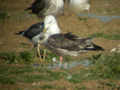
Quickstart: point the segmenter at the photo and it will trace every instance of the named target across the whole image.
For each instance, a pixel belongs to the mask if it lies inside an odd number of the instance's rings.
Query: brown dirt
[[[12,18],[5,19],[4,21],[0,22],[0,52],[7,51],[17,51],[27,50],[32,48],[32,44],[25,38],[18,36],[15,35],[15,33],[21,30],[27,29],[29,26],[35,23],[41,21],[35,16],[31,16],[27,13],[24,12],[24,9],[29,6],[32,2],[34,0],[1,0],[0,3],[0,10],[4,10],[8,11],[8,12],[11,17]],[[67,11],[67,9],[66,7],[65,14],[66,15],[58,17],[58,22],[63,33],[64,32],[73,32],[73,33],[82,37],[85,37],[96,32],[102,32],[104,31],[106,33],[120,33],[120,20],[112,20],[111,22],[105,23],[102,22],[97,19],[93,18],[89,18],[85,21],[83,20],[79,20],[79,18],[71,13],[72,12]],[[119,45],[120,44],[120,40],[109,40],[101,38],[95,38],[94,41],[97,44],[103,47],[106,50],[103,52],[108,52],[113,48]],[[102,12],[102,15],[103,14],[107,14],[100,10],[101,12],[99,12],[98,13],[97,8],[102,8],[104,7],[106,9],[111,6],[111,0],[110,1],[107,5],[105,0],[91,0],[92,7],[90,12],[99,14]],[[58,81],[50,82],[51,84],[56,86],[57,85],[63,88],[61,89],[63,90],[73,90],[73,87],[78,87],[83,86],[79,84],[77,84],[75,85],[63,80]],[[0,85],[0,88],[2,88],[2,90],[17,90],[17,88],[26,88],[23,90],[35,90],[33,89],[27,88],[28,87],[32,85],[26,84],[25,84],[23,85]],[[83,82],[83,85],[84,85],[88,87],[89,89],[86,90],[96,90],[96,88],[95,88],[97,84],[96,81],[91,81],[89,82]],[[118,8],[119,8],[120,3],[119,0],[114,0],[114,1],[112,4],[113,6],[113,3],[115,4],[114,6]],[[84,54],[79,57],[84,57],[95,54],[100,52],[89,52],[91,53]],[[26,48],[22,48],[20,44],[22,43],[27,43],[28,45],[28,47]],[[44,82],[43,81],[43,85],[48,83]],[[77,69],[79,70],[79,66]],[[120,14],[119,12],[118,15]],[[109,89],[104,89],[107,90]],[[99,2],[101,1],[101,3]],[[101,88],[100,90],[102,90]],[[76,71],[76,68],[75,69]]]
[[[25,0],[18,0],[17,2],[14,0],[11,3],[9,0],[5,0],[3,4],[1,4],[1,8],[7,10],[9,12],[10,16],[13,15],[13,17],[8,19],[5,19],[3,23],[0,24],[1,29],[0,30],[0,51],[17,51],[22,50],[24,49],[20,48],[20,43],[25,42],[23,43],[27,43],[31,46],[27,47],[30,48],[32,46],[30,42],[25,38],[18,36],[15,35],[15,33],[21,30],[27,29],[29,26],[35,23],[41,21],[35,16],[29,16],[29,14],[25,14],[23,13],[25,8],[29,6],[32,2],[32,0],[31,1]],[[82,37],[85,37],[96,32],[102,32],[104,31],[106,33],[116,33],[120,32],[119,27],[120,29],[120,20],[113,20],[112,22],[104,23],[100,21],[97,19],[89,18],[85,21],[79,20],[78,17],[70,13],[66,7],[65,14],[66,15],[58,17],[58,22],[63,33],[64,32],[72,32]],[[95,43],[103,47],[107,50],[111,50],[110,49],[117,46],[120,42],[120,41],[108,40],[100,38],[98,38],[94,40]],[[93,2],[92,0],[92,7],[96,7],[95,6],[98,0],[94,0]],[[94,9],[96,8],[91,8],[91,12],[95,13]],[[18,15],[15,13],[19,13]],[[6,7],[6,8],[3,7],[7,6]],[[20,15],[23,14],[25,15]]]

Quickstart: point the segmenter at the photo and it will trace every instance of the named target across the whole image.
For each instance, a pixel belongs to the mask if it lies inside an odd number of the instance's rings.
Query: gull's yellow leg
[[[45,48],[43,51],[43,60],[45,60],[47,50]]]
[[[41,56],[40,49],[40,44],[38,43],[37,51],[40,62],[41,64],[43,61],[43,60]]]
[[[34,58],[36,61],[37,57],[37,47],[35,47],[34,50]]]
[[[40,52],[40,45],[39,43],[37,47],[37,51],[38,57],[42,58],[41,57]]]

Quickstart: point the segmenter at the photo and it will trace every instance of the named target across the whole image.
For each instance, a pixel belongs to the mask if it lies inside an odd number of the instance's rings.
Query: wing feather
[[[25,31],[24,34],[25,37],[31,38],[41,33],[42,32],[43,32],[44,27],[44,23],[36,23],[38,24],[34,24]]]
[[[48,40],[48,47],[54,48],[58,48],[70,50],[79,50],[79,49],[78,45],[79,47],[78,43],[65,37],[64,34],[55,34],[57,35],[52,35]]]

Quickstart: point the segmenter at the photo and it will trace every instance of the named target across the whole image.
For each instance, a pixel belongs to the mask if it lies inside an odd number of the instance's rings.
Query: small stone
[[[110,50],[112,51],[110,52],[114,52],[118,49],[114,48]]]
[[[72,77],[72,75],[68,75],[67,78],[69,81]]]
[[[54,58],[53,56],[52,61],[55,62],[57,61],[55,56]]]
[[[119,43],[118,48],[120,48],[120,44]]]
[[[40,83],[39,81],[37,85],[38,85],[39,87]]]
[[[36,84],[36,82],[34,82],[33,81],[32,86],[35,86]]]
[[[68,69],[68,63],[66,63],[68,62],[64,63],[64,68],[67,69]]]

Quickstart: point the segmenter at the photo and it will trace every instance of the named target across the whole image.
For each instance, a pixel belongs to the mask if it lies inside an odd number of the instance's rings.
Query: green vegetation
[[[117,34],[111,34],[99,33],[95,33],[89,36],[92,37],[99,37],[111,40],[120,40],[120,34],[118,33],[119,34],[115,33]]]
[[[120,72],[120,53],[110,53],[104,54],[102,53],[94,55],[93,56],[89,58],[83,55],[84,56],[79,58],[85,59],[82,58],[84,57],[91,62],[88,66],[81,65],[67,70],[63,69],[59,69],[57,68],[53,70],[47,68],[49,64],[50,65],[52,66],[53,64],[58,63],[52,61],[52,57],[56,57],[56,60],[59,60],[59,56],[55,54],[48,51],[46,53],[46,60],[41,63],[39,62],[39,58],[34,57],[34,50],[30,50],[32,51],[12,52],[4,52],[0,51],[0,88],[2,87],[3,90],[8,90],[8,89],[12,90],[14,87],[14,90],[51,90],[68,90],[66,89],[75,90],[93,90],[91,89],[98,90],[120,90],[120,78],[119,80]],[[0,3],[0,14],[1,32],[4,34],[1,34],[1,40],[0,45],[5,45],[2,50],[6,47],[6,51],[14,43],[19,43],[17,40],[13,34],[19,30],[23,30],[25,29],[36,22],[39,22],[43,19],[41,19],[35,15],[23,10],[27,7],[32,3],[32,0],[1,0]],[[111,46],[118,44],[119,44],[120,37],[119,26],[120,26],[119,21],[114,19],[107,23],[104,23],[100,21],[95,18],[88,18],[88,16],[86,16],[78,17],[79,21],[75,20],[75,17],[67,17],[70,16],[68,11],[65,16],[64,18],[64,16],[58,21],[63,21],[62,26],[65,30],[64,32],[70,31],[78,34],[83,35],[81,36],[87,35],[93,32],[95,32],[88,37],[104,38],[110,40],[117,40],[115,41],[119,43],[116,43]],[[92,11],[90,10],[91,15],[92,13],[98,16],[119,16],[120,9],[119,8],[120,2],[117,0],[94,0],[92,3]],[[23,42],[24,43],[20,43],[20,46],[21,47],[16,47],[17,45],[13,48],[27,50],[31,48],[31,45],[28,44]],[[63,62],[71,62],[77,60],[82,60],[77,57],[77,59],[72,59],[75,57],[65,56]],[[66,27],[66,23],[70,22],[74,23],[73,27],[67,28]],[[68,20],[64,22],[65,17],[71,18],[70,21]],[[13,40],[14,41],[10,42],[7,41],[8,37],[6,36],[9,36],[9,40]],[[107,50],[111,48],[106,46],[108,45],[104,44]],[[41,54],[43,58],[43,50],[41,50]],[[81,24],[81,27],[77,27],[79,23]],[[80,31],[76,30],[80,28]],[[85,12],[85,13],[87,14],[85,15],[90,14]],[[84,15],[84,12],[80,12],[83,13]],[[101,41],[102,43],[102,38]]]
[[[98,83],[98,88],[99,88],[103,89],[105,85],[106,86],[113,89],[118,89],[120,88],[118,84],[113,81],[109,81],[105,82],[101,80],[119,80],[120,72],[120,53],[110,53],[109,55],[107,54],[100,54],[94,55],[88,59],[92,61],[91,65],[87,68],[81,68],[81,69],[70,73],[69,71],[65,70],[59,71],[55,71],[49,70],[45,67],[33,67],[35,66],[31,64],[29,65],[25,65],[23,64],[19,66],[18,64],[16,65],[0,65],[0,84],[9,84],[26,83],[38,83],[42,81],[46,82],[51,82],[57,80],[64,79],[64,80],[69,82],[70,83],[76,84],[88,81],[95,80],[100,80]],[[48,84],[47,85],[37,86],[37,85],[30,87],[33,88],[51,89],[55,89],[58,87],[62,88],[62,86],[57,86],[53,87],[55,86]],[[87,88],[85,85],[81,85],[80,87],[75,86],[75,89],[78,90],[87,90]],[[28,57],[30,56],[25,54],[27,53],[25,52],[24,51],[23,56],[25,56],[24,55]],[[72,77],[68,78],[70,74],[70,76]],[[10,58],[12,56],[11,54]],[[26,58],[24,57],[22,57],[22,58]],[[28,58],[26,60],[24,59],[26,61]]]
[[[106,79],[119,80],[120,72],[120,53],[111,53],[110,55],[102,54],[95,55],[90,58],[90,59],[92,62],[91,66],[87,69],[81,69],[81,70],[77,72],[72,74],[72,78],[70,79],[69,80],[69,81],[74,83],[78,83],[88,80],[93,80]]]
[[[12,64],[16,64],[14,63],[18,64],[17,63],[29,64],[35,62],[36,62],[35,53],[34,55],[35,51],[33,50],[29,51],[25,51],[19,52],[0,52],[0,59],[5,63]],[[52,62],[53,57],[56,57],[56,60],[59,60],[59,56],[57,56],[57,55],[46,50],[46,54],[44,63],[49,64],[49,63],[53,63],[53,60]],[[65,56],[64,59],[66,60],[63,60],[68,62],[73,60],[73,58],[69,56]],[[44,52],[42,49],[41,52],[40,52],[43,59]],[[37,62],[39,60],[39,56],[37,59],[38,59]]]
[[[6,60],[4,61],[7,63],[13,63],[14,62],[15,63],[17,59],[16,53],[14,52],[4,52],[0,53],[0,59]]]
[[[84,81],[82,80],[88,80],[89,76],[89,71],[84,69],[82,70],[78,71],[80,72],[74,73],[72,74],[72,78],[68,80],[71,82],[74,83],[80,83]]]
[[[65,75],[61,73],[63,72],[54,72],[50,71],[48,72],[41,72],[43,73],[37,72],[40,74],[28,74],[30,75],[26,74],[28,75],[23,75],[21,79],[20,77],[20,81],[28,83],[36,82],[43,81],[49,81],[58,80],[64,76]]]
[[[20,42],[20,47],[23,48],[29,47],[29,44],[22,42],[21,44]]]
[[[28,62],[28,63],[33,61],[34,54],[32,53],[34,52],[23,51],[25,52],[20,52],[19,58],[20,57],[22,61],[23,59],[23,62]]]
[[[111,90],[119,90],[120,88],[120,86],[114,82],[112,81],[107,82],[103,81],[100,81],[99,83],[101,88],[105,89],[104,88],[104,86],[111,87]]]
[[[99,54],[95,55],[90,58],[89,58],[92,62],[91,66],[89,66],[89,69],[85,70],[87,69],[81,69],[79,72],[75,73],[72,74],[72,79],[69,79],[70,83],[71,82],[77,83],[80,82],[84,80],[92,80],[101,78],[104,79],[119,79],[120,71],[120,65],[119,67],[120,63],[120,53],[111,53],[110,55],[104,54]],[[12,52],[10,53],[0,53],[0,59],[4,59],[5,61],[6,62],[10,64],[15,63],[32,63],[33,61],[33,54],[29,52],[25,51],[25,52],[18,53],[20,54],[18,55]],[[29,79],[35,80],[36,79],[34,78],[38,78],[36,80],[40,80],[42,79],[45,80],[45,79],[50,80],[54,80],[58,79],[62,77],[65,77],[67,74],[64,72],[54,72],[54,73],[50,71],[48,71],[46,72],[50,74],[46,77],[46,75],[44,76],[37,75],[34,76],[30,75],[29,76],[27,75],[25,76],[24,74],[25,80],[26,81],[30,81]],[[13,74],[23,74],[25,72],[32,72],[33,68],[30,67],[18,69],[18,67],[16,67],[15,66],[14,71],[8,72],[9,71],[5,69],[8,69],[8,67],[5,67],[0,69],[0,73],[3,73],[8,75],[12,73]],[[52,56],[50,57],[49,58],[49,59],[55,56],[50,54],[48,54]],[[45,70],[40,69],[40,72]],[[11,69],[13,69],[13,67],[9,68]],[[41,77],[38,79],[39,76]],[[50,79],[48,78],[51,77]],[[49,63],[49,60],[48,61]]]
[[[114,79],[118,80],[119,79],[120,71],[120,53],[113,53],[109,55],[102,55],[98,57],[100,58],[97,58],[94,56],[90,59],[93,60],[93,68],[91,70],[91,74],[98,78],[109,79]]]
[[[0,59],[4,61],[6,63],[12,64],[13,63],[21,63],[19,62],[24,63],[29,63],[33,61],[33,53],[28,51],[24,51],[19,53],[13,52],[0,52]]]
[[[7,65],[0,65],[2,67],[0,68],[0,83],[2,83],[2,84],[15,84],[17,82],[17,77],[20,77],[22,74],[24,74],[24,73],[30,73],[30,72],[33,72],[33,68],[29,67],[29,66],[25,66],[25,67],[17,67],[17,66],[7,66]],[[16,77],[16,76],[18,76]]]
[[[36,89],[49,90],[49,89],[54,90],[64,90],[66,88],[63,86],[57,86],[49,84],[46,84],[41,86],[39,85],[33,86],[32,88]],[[75,88],[75,90],[76,90],[76,89]]]
[[[6,18],[7,16],[8,18],[8,13],[6,12],[0,12],[0,20],[2,20]]]
[[[82,21],[86,22],[88,19],[87,17],[82,18],[80,17],[79,16],[79,20]]]
[[[39,88],[42,88],[43,90],[48,89],[54,89],[54,86],[48,85],[44,85]]]
[[[51,52],[46,49],[44,49],[46,52],[46,57],[45,57],[47,61],[47,63],[51,63],[52,62],[52,58],[55,57],[56,57],[57,61],[59,58],[60,57],[55,54]],[[41,55],[43,55],[43,50],[41,50]]]
[[[0,72],[0,83],[3,84],[14,84],[18,82],[30,83],[44,81],[48,81],[59,80],[61,78],[66,76],[66,73],[64,72],[55,72],[48,70],[44,68],[32,68],[34,67],[30,65],[24,66],[18,67],[20,66],[7,66],[1,65]]]

